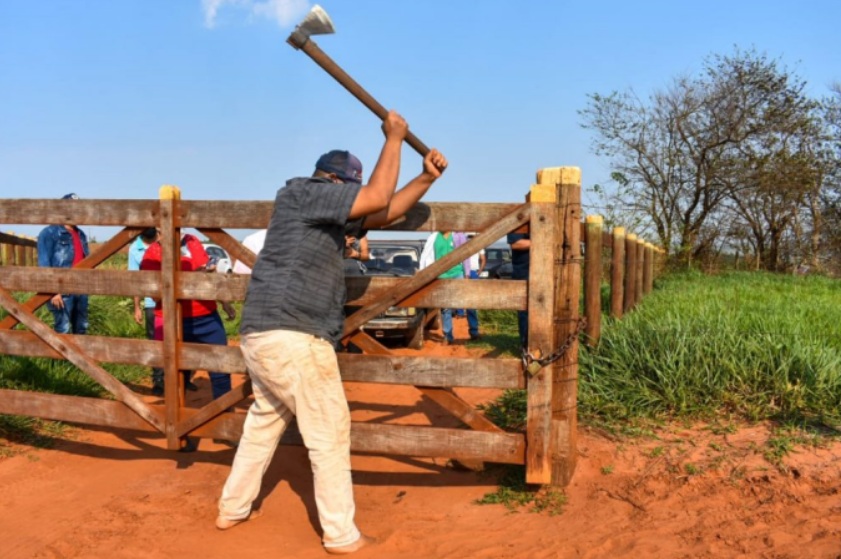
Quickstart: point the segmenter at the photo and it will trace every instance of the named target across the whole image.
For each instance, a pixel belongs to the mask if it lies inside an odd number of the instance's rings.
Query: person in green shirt
[[[434,257],[436,261],[450,253],[455,249],[454,236],[453,231],[445,231],[436,233],[433,239]],[[447,344],[452,344],[454,340],[452,320],[453,313],[453,309],[441,309],[441,320],[443,333]],[[460,262],[440,275],[438,279],[463,279],[464,275],[464,270],[462,262]]]

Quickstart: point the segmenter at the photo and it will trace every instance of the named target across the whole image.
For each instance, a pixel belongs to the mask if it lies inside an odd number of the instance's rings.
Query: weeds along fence
[[[410,278],[365,277],[347,278],[347,305],[360,308],[346,318],[344,338],[363,350],[363,354],[339,353],[339,363],[344,381],[411,385],[464,423],[469,429],[353,422],[351,447],[355,451],[422,457],[447,457],[462,461],[525,464],[528,483],[567,485],[576,466],[578,348],[582,234],[602,242],[587,241],[587,258],[595,258],[606,243],[617,254],[628,255],[623,278],[642,278],[636,283],[613,283],[612,293],[623,299],[622,312],[632,307],[651,280],[651,272],[634,262],[646,262],[646,251],[614,229],[609,240],[591,220],[582,227],[580,212],[580,170],[572,166],[542,169],[523,204],[421,203],[387,229],[394,231],[477,230],[473,239]],[[75,423],[161,433],[172,451],[180,448],[186,435],[238,441],[245,414],[228,411],[252,393],[239,347],[183,343],[179,329],[180,300],[243,301],[250,276],[181,272],[179,244],[182,229],[194,228],[250,267],[257,258],[227,231],[267,227],[273,208],[273,202],[185,201],[176,187],[164,186],[159,200],[67,200],[9,199],[0,204],[0,223],[117,226],[123,228],[70,270],[12,265],[0,266],[0,305],[9,314],[0,321],[0,355],[67,359],[105,388],[114,400],[0,389],[0,412]],[[529,354],[554,358],[525,367],[521,358],[467,358],[396,355],[359,328],[390,306],[528,310]],[[163,302],[164,341],[57,334],[34,314],[56,292],[124,297],[151,296]],[[530,280],[461,281],[436,279],[442,272],[512,231],[531,234]],[[507,433],[458,396],[453,387],[511,389],[524,388],[528,391],[527,433]],[[154,226],[162,230],[162,271],[98,270],[98,266],[132,241],[145,228]],[[208,370],[232,373],[234,390],[198,408],[185,406],[181,370]],[[124,363],[163,368],[166,382],[163,402],[135,392],[107,372],[100,363]],[[290,428],[281,442],[301,445],[300,435]]]
[[[26,237],[19,236],[9,233],[0,233],[0,266],[37,266],[37,241]]]
[[[662,272],[664,263],[663,250],[633,234],[626,234],[625,227],[615,227],[609,232],[604,230],[603,218],[598,215],[589,215],[581,225],[581,234],[584,250],[584,311],[586,319],[585,338],[587,344],[592,346],[597,344],[600,337],[603,307],[607,306],[610,317],[619,318],[639,304],[643,297],[653,290],[654,279]],[[609,304],[602,306],[602,286],[607,275],[609,290]]]

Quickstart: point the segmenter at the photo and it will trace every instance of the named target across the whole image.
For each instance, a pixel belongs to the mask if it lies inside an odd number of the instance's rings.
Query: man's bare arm
[[[349,220],[357,219],[380,211],[388,208],[395,190],[399,173],[402,143],[408,131],[408,124],[396,111],[390,111],[382,125],[385,141],[379,157],[368,183],[361,188],[355,200],[348,217]]]
[[[390,204],[385,209],[370,215],[365,219],[364,226],[368,228],[377,228],[388,224],[402,216],[418,202],[426,193],[431,186],[443,173],[446,169],[448,164],[446,157],[437,150],[433,148],[424,158],[423,171],[397,192],[393,196]]]

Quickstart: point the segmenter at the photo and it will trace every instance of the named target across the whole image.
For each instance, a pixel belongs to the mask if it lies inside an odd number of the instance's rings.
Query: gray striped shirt
[[[281,329],[302,332],[325,338],[335,344],[340,337],[343,326],[343,310],[346,294],[343,261],[345,226],[351,208],[362,186],[354,183],[335,184],[326,179],[314,178],[294,178],[278,191],[265,242],[253,269],[242,313],[241,334]]]

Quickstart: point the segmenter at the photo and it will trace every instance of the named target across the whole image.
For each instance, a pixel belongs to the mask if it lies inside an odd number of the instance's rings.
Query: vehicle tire
[[[424,329],[421,323],[406,339],[406,344],[408,348],[413,349],[422,349],[424,341]]]

